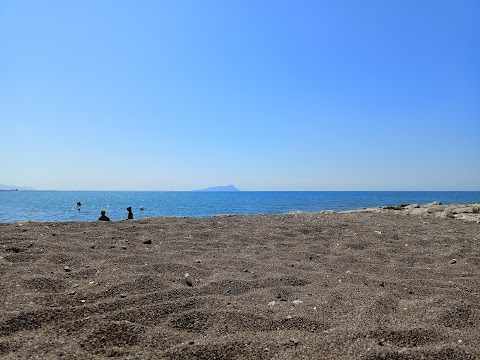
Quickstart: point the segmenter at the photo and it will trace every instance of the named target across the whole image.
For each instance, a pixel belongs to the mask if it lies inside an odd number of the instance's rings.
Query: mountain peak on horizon
[[[219,186],[204,188],[206,189],[194,190],[195,191],[212,191],[210,192],[219,191],[228,192],[241,191],[233,185],[229,184],[231,185],[223,186]]]

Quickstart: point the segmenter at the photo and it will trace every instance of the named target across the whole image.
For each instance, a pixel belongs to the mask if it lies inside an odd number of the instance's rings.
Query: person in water
[[[128,215],[127,219],[133,219],[132,207],[131,209],[131,207],[127,207]]]
[[[109,217],[105,215],[106,213],[106,211],[105,210],[101,210],[101,215],[98,220],[101,221],[110,221]]]

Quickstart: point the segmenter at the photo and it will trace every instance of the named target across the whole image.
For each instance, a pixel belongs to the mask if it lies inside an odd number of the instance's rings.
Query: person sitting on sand
[[[105,210],[101,210],[101,215],[98,220],[101,221],[110,221],[109,217],[105,215],[106,213],[106,211]]]
[[[127,207],[128,215],[127,219],[133,219],[132,207],[131,209],[131,207]]]

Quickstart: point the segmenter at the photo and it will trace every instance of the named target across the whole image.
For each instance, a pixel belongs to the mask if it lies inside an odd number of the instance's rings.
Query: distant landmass
[[[8,191],[17,190],[21,191],[26,190],[35,190],[34,188],[30,187],[23,187],[12,185],[8,185],[0,184],[0,191]]]
[[[241,191],[238,189],[233,185],[228,185],[226,186],[219,186],[204,188],[206,189],[194,190],[195,191],[214,192],[221,192],[219,191],[226,192],[230,192]]]

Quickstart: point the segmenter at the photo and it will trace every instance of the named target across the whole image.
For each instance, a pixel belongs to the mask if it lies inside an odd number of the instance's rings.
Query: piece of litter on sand
[[[272,307],[273,306],[277,303],[274,301],[272,301],[268,303],[268,306]]]
[[[296,299],[297,300],[293,300],[293,304],[296,305],[304,304],[303,303],[303,301]]]

